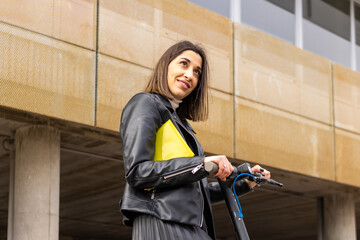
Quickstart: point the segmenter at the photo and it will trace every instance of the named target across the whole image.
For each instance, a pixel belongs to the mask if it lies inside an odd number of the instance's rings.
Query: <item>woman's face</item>
[[[168,68],[168,83],[169,89],[174,97],[179,100],[181,100],[188,96],[196,87],[201,74],[202,59],[199,54],[191,50],[186,50],[169,63]]]

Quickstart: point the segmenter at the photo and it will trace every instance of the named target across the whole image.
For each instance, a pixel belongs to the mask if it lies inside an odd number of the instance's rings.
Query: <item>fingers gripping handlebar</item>
[[[234,170],[230,176],[230,177],[235,176],[239,174],[244,173],[253,174],[253,172],[251,168],[249,163],[244,163],[237,167],[234,167],[233,165]],[[206,171],[210,173],[211,174],[215,174],[218,170],[219,169],[217,164],[213,162],[207,162],[204,167]]]
[[[236,167],[233,166],[234,170],[230,176],[227,178],[232,179],[241,174],[245,173],[247,174],[243,176],[245,177],[243,178],[248,177],[248,180],[252,181],[259,185],[267,183],[275,185],[281,187],[284,185],[272,179],[265,179],[261,173],[253,172],[251,168],[249,163],[244,163]],[[218,170],[218,166],[216,163],[212,162],[207,162],[204,167],[206,171],[210,173],[211,174],[215,174]],[[247,175],[249,174],[253,176],[251,176]]]

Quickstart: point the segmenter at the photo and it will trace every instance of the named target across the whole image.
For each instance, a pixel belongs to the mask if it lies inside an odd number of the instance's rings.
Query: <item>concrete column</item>
[[[16,131],[15,138],[15,154],[13,194],[13,208],[12,227],[11,240],[37,240],[41,239],[52,240],[58,240],[59,236],[59,188],[60,166],[60,134],[56,129],[46,126],[32,126],[20,128]]]
[[[337,240],[341,239],[352,240],[356,240],[355,210],[355,203],[354,199],[352,195],[338,195],[334,195],[326,196],[324,198],[324,239],[329,240]]]

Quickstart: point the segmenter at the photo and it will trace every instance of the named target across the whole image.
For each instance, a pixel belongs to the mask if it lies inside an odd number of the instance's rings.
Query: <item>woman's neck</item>
[[[172,107],[175,111],[176,111],[176,110],[179,106],[179,105],[182,101],[183,100],[178,100],[174,98],[171,100],[172,99],[169,100]]]

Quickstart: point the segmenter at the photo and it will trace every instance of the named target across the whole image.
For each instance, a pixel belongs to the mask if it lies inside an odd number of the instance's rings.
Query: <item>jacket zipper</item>
[[[204,199],[200,184],[200,181],[198,181],[199,189],[200,191],[202,204],[201,217],[200,227],[202,227],[203,223],[204,215],[203,217],[204,209]]]
[[[155,195],[156,189],[153,189],[151,195],[151,196],[152,201],[155,197]]]
[[[204,165],[202,162],[201,164],[197,166],[191,171],[192,173],[193,174],[194,174],[202,168],[204,167]]]
[[[194,174],[199,170],[204,167],[202,162],[201,164],[197,166],[194,168],[189,168],[176,173],[171,174],[163,177],[166,179],[173,177],[189,171],[190,169],[193,175]],[[200,227],[202,227],[203,223],[204,215],[203,217],[204,207],[204,199],[203,194],[201,190],[200,181],[198,181],[199,190],[201,195],[202,208],[201,209],[201,218]],[[194,140],[196,144],[198,149],[199,149],[199,147],[197,141],[193,135],[181,122],[177,120],[176,115],[174,118],[175,122],[176,122],[189,133],[192,138],[194,138]]]
[[[194,168],[195,167],[188,168],[178,172],[167,175],[162,178],[166,179],[171,178],[187,172],[191,172],[190,171],[194,174],[199,170],[202,168],[203,168],[203,163],[199,165]]]

